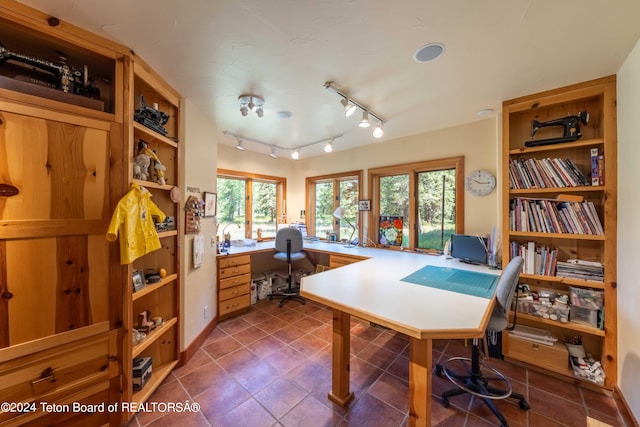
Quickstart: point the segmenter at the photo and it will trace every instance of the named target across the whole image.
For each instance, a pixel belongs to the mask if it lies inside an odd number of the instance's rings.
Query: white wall
[[[618,234],[617,238],[618,270],[618,358],[619,362],[618,383],[623,395],[636,419],[640,421],[640,388],[637,383],[640,376],[640,283],[637,264],[640,257],[640,200],[637,185],[640,175],[638,164],[640,157],[640,75],[640,42],[638,42],[617,74],[618,154]]]
[[[483,168],[497,175],[498,143],[496,118],[491,118],[458,126],[369,145],[346,151],[340,151],[308,159],[302,159],[294,163],[295,170],[294,179],[290,187],[288,204],[290,212],[298,212],[305,208],[305,177],[357,170],[364,170],[363,181],[363,194],[361,198],[371,198],[368,188],[368,178],[367,169],[464,155],[465,176],[473,170]],[[498,228],[498,190],[487,196],[477,198],[465,191],[465,233],[482,234],[489,233],[494,225]],[[339,145],[339,138],[334,144]]]
[[[181,265],[181,308],[182,336],[181,349],[185,350],[217,313],[216,282],[216,256],[215,247],[210,244],[211,239],[215,239],[216,229],[215,218],[203,218],[201,222],[202,228],[201,234],[205,240],[205,253],[203,266],[197,269],[193,269],[193,246],[194,234],[184,234],[181,243],[180,261]],[[202,196],[202,191],[216,192],[217,142],[215,138],[218,129],[188,100],[183,100],[183,111],[181,116],[184,121],[180,126],[185,132],[179,144],[182,168],[181,173],[181,187],[182,193],[181,208],[190,195]],[[198,192],[188,192],[188,187],[197,188]],[[180,226],[184,232],[184,214]],[[207,306],[207,317],[203,314]]]
[[[299,221],[299,211],[305,209],[305,177],[359,170],[364,170],[363,181],[363,198],[370,198],[367,187],[368,180],[367,169],[372,168],[464,155],[465,159],[465,175],[476,169],[486,169],[496,174],[498,173],[499,144],[496,117],[467,124],[383,142],[345,151],[340,151],[295,161],[287,158],[281,159],[272,159],[266,155],[238,150],[232,147],[220,145],[218,149],[218,168],[287,177],[287,207],[288,221]],[[498,221],[499,203],[498,190],[485,197],[475,197],[465,192],[465,232],[482,234],[489,233],[495,225],[499,231]]]

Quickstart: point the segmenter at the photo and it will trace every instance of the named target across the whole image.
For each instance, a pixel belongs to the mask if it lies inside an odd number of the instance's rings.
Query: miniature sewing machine
[[[575,141],[579,139],[582,135],[580,131],[580,123],[586,125],[589,120],[589,114],[586,110],[578,113],[578,115],[568,116],[563,118],[551,120],[544,122],[540,122],[534,119],[531,124],[531,138],[535,137],[535,135],[541,128],[555,126],[559,126],[563,127],[563,136],[559,137],[537,140],[534,139],[530,141],[525,142],[525,147],[531,147],[558,143]]]

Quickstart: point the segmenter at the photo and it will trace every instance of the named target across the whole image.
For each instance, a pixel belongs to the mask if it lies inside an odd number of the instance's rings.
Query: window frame
[[[351,171],[310,177],[305,177],[305,196],[306,218],[307,233],[312,236],[316,235],[315,225],[316,211],[316,207],[314,202],[316,198],[316,192],[315,188],[316,184],[331,181],[333,182],[333,200],[334,202],[333,211],[340,205],[338,198],[340,191],[339,182],[351,179],[357,179],[358,197],[359,201],[363,199],[363,192],[362,188],[363,174],[362,170]],[[356,219],[357,225],[356,229],[359,236],[362,236],[362,213],[358,208]],[[340,228],[336,221],[332,221],[332,228],[334,232],[339,233]],[[326,236],[317,236],[318,238],[326,240]]]
[[[253,235],[253,181],[276,183],[276,226],[286,221],[286,205],[285,207],[286,185],[287,179],[283,177],[244,172],[218,168],[217,171],[217,178],[237,179],[245,181],[245,238],[251,239]],[[274,240],[274,237],[268,237],[263,240]]]
[[[449,169],[455,169],[455,184],[456,188],[455,195],[456,210],[455,233],[464,233],[464,156],[453,157],[374,168],[368,170],[368,189],[371,202],[371,210],[367,212],[368,234],[366,238],[377,243],[377,220],[380,216],[380,177],[403,175],[409,175],[409,209],[410,215],[408,227],[409,231],[409,246],[402,249],[412,250],[417,248],[418,241],[417,212],[418,207],[417,198],[417,177],[419,173]],[[401,250],[400,247],[388,247],[392,250]]]

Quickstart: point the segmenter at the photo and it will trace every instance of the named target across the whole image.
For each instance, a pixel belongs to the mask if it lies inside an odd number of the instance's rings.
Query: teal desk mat
[[[475,296],[489,299],[493,297],[499,276],[495,275],[445,267],[431,266],[426,266],[400,280],[402,281],[424,286]]]

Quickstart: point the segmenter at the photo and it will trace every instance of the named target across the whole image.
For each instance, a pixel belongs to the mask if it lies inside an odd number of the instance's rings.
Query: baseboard
[[[218,315],[211,320],[211,321],[201,332],[189,345],[185,350],[181,352],[179,362],[177,366],[182,366],[186,364],[195,354],[213,330],[214,330],[218,323]]]
[[[630,421],[633,423],[633,427],[640,427],[638,420],[634,416],[627,401],[624,396],[617,384],[614,387],[614,397],[618,403],[622,403],[617,405],[620,410],[624,420],[626,421]]]

